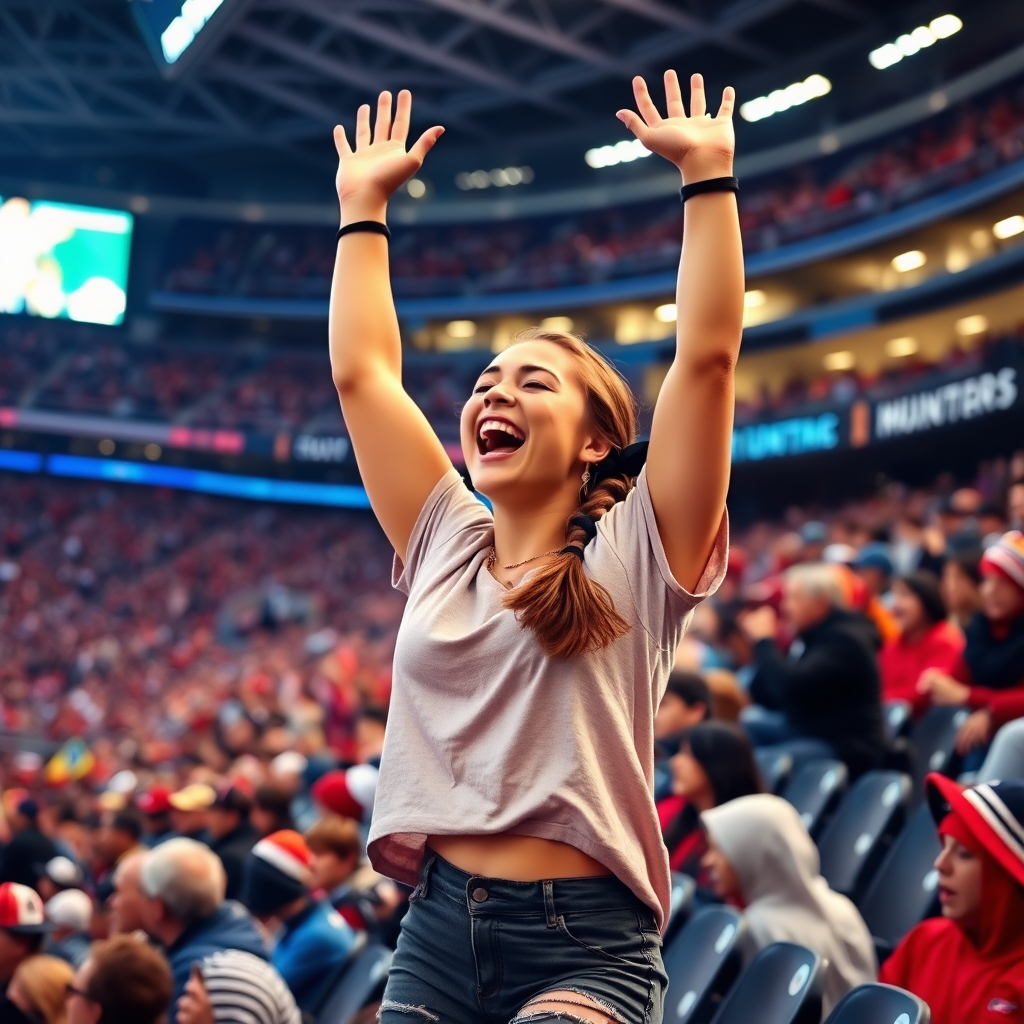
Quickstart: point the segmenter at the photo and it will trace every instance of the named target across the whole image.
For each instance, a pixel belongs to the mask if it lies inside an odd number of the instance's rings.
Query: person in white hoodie
[[[746,960],[771,943],[783,941],[806,946],[827,961],[823,999],[825,1016],[849,989],[875,980],[877,966],[872,937],[854,904],[847,898],[832,891],[820,873],[818,852],[797,811],[783,799],[764,793],[738,798],[704,812],[701,817],[708,835],[709,849],[703,860],[719,898],[743,905],[746,922]]]

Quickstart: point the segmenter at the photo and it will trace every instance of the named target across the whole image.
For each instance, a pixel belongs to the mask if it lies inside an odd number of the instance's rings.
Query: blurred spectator
[[[67,1024],[165,1024],[167,1012],[171,1006],[172,978],[166,961],[153,947],[127,936],[120,936],[97,944],[86,961],[77,971],[72,984],[67,989]]]
[[[877,634],[863,616],[842,609],[843,596],[835,568],[821,564],[795,566],[786,571],[782,607],[785,622],[795,638],[786,658],[777,648],[778,622],[774,610],[768,605],[747,613],[741,622],[753,643],[757,671],[749,691],[759,706],[745,708],[740,719],[757,747],[781,744],[798,760],[821,756],[837,756],[845,762],[854,776],[880,766],[885,754],[876,650]]]
[[[895,579],[892,588],[893,599],[892,614],[900,630],[899,636],[885,644],[879,657],[883,701],[904,700],[912,705],[915,715],[920,715],[929,705],[928,696],[919,692],[918,683],[924,671],[933,668],[948,674],[956,670],[964,645],[963,633],[946,621],[946,608],[943,601],[939,582],[930,571],[920,570]]]
[[[977,774],[977,782],[995,782],[1001,780],[1024,780],[1024,716],[1007,723],[996,732],[982,765]]]
[[[253,804],[250,814],[250,822],[259,837],[264,837],[278,831],[292,830],[294,824],[291,812],[292,797],[288,790],[277,784],[267,784],[257,787],[254,794]]]
[[[80,867],[66,856],[59,855],[46,862],[39,876],[36,888],[42,898],[47,901],[59,892],[69,889],[79,888],[83,882],[83,873]]]
[[[7,988],[7,1001],[21,1012],[21,1019],[32,1024],[65,1024],[65,1004],[68,988],[75,975],[73,968],[65,960],[46,955],[37,955],[29,958],[20,964]]]
[[[144,816],[144,831],[143,846],[151,848],[172,837],[174,833],[171,817],[172,807],[170,800],[173,791],[168,786],[155,785],[137,799],[137,807]]]
[[[110,910],[109,931],[111,935],[130,934],[144,929],[143,907],[145,899],[141,886],[141,873],[145,855],[145,850],[138,850],[123,858],[114,870],[112,878],[113,891],[108,901]]]
[[[935,862],[943,916],[922,922],[907,935],[881,969],[879,980],[910,990],[929,1004],[933,1024],[946,1024],[1014,1018],[1024,1003],[1024,847],[1018,837],[1024,834],[1024,783],[1018,781],[984,784],[962,791],[954,781],[932,774],[927,781],[929,799],[942,842],[942,850]]]
[[[862,584],[866,593],[859,601],[855,600],[851,602],[852,607],[859,608],[876,625],[882,642],[886,643],[897,637],[899,630],[886,603],[894,570],[887,543],[870,542],[863,545],[857,553],[850,566]]]
[[[45,917],[55,927],[44,943],[43,952],[66,961],[76,970],[85,961],[92,944],[90,934],[92,918],[92,901],[86,893],[77,889],[68,889],[55,894],[45,905]]]
[[[703,812],[701,817],[708,834],[709,849],[704,859],[719,898],[739,902],[747,924],[747,958],[772,943],[784,941],[797,943],[815,951],[826,963],[822,1013],[827,1016],[836,1002],[851,988],[874,981],[877,968],[873,940],[856,907],[845,897],[832,891],[820,874],[818,852],[797,811],[786,801],[770,794],[748,795]]]
[[[14,882],[31,887],[37,884],[41,867],[57,855],[58,851],[52,840],[41,832],[38,824],[39,810],[38,804],[27,792],[16,790],[4,793],[4,804],[9,826],[13,834],[10,841],[0,854],[0,882]]]
[[[315,801],[332,814],[351,819],[358,823],[368,822],[372,811],[379,773],[377,768],[368,764],[360,764],[344,770],[336,769],[327,772],[314,783],[311,792]]]
[[[292,992],[301,1010],[312,1010],[336,967],[346,958],[355,941],[355,933],[327,901],[314,900],[311,889],[314,883],[312,854],[300,833],[288,830],[274,833],[257,842],[247,859],[242,901],[260,921],[279,921],[272,961]]]
[[[204,783],[193,783],[170,795],[170,819],[175,836],[197,840],[205,839],[207,812],[216,799],[216,792],[212,787]]]
[[[737,726],[715,721],[699,722],[681,734],[678,752],[671,760],[672,796],[658,803],[659,818],[672,869],[690,875],[703,888],[711,888],[710,882],[700,864],[707,849],[700,813],[739,797],[763,792],[764,788],[749,738]]]
[[[205,845],[183,837],[176,837],[147,852],[141,863],[142,916],[145,932],[163,946],[172,970],[175,1002],[183,992],[193,962],[223,949],[238,949],[266,958],[266,946],[252,920],[238,904],[224,902],[225,877],[223,867],[218,857]]]
[[[675,669],[669,675],[667,687],[654,718],[654,736],[656,741],[665,742],[711,716],[711,695],[706,680],[698,673]]]
[[[94,841],[94,848],[98,858],[98,862],[109,870],[113,870],[123,859],[133,852],[142,849],[141,842],[144,827],[142,816],[131,807],[116,811],[104,811],[101,817],[100,827]]]
[[[981,575],[980,562],[982,553],[977,550],[964,550],[953,555],[944,561],[942,568],[941,586],[943,599],[948,610],[951,623],[964,630],[981,607],[980,591]]]
[[[1007,490],[1006,511],[1007,520],[1009,529],[1024,532],[1024,479],[1016,478],[1010,484]]]
[[[386,709],[372,706],[362,708],[356,717],[354,734],[356,750],[356,758],[359,763],[371,763],[379,766],[384,740],[387,717]]]
[[[226,874],[226,899],[233,900],[238,898],[241,888],[245,860],[259,836],[250,823],[248,816],[252,806],[252,787],[245,778],[237,778],[230,782],[223,783],[216,792],[216,798],[206,815],[208,844],[221,860]]]
[[[6,988],[18,967],[23,961],[40,952],[46,935],[53,931],[53,926],[46,921],[43,903],[35,891],[18,883],[6,882],[0,885],[0,987]]]
[[[291,801],[297,795],[303,784],[303,775],[308,765],[308,759],[298,751],[286,750],[274,757],[270,764],[270,772],[273,784],[286,794]]]
[[[300,1024],[302,1016],[290,991],[275,968],[263,960],[238,950],[228,950],[209,955],[195,966],[183,993],[177,1004],[175,1024],[269,1024]]]
[[[983,579],[980,589],[981,609],[970,622],[965,631],[966,642],[960,663],[949,675],[937,669],[926,671],[920,682],[920,690],[937,705],[966,705],[974,710],[958,734],[957,749],[963,755],[970,755],[964,767],[975,771],[983,760],[978,754],[992,739],[994,731],[1011,719],[1024,715],[1024,536],[1018,531],[1010,531],[994,546],[987,549],[981,560]]]

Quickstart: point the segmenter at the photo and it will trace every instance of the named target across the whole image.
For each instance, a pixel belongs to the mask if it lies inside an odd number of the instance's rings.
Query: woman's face
[[[893,602],[891,610],[894,618],[899,626],[903,635],[912,635],[919,632],[927,627],[928,623],[923,604],[913,591],[900,580],[895,580],[892,589]]]
[[[944,846],[934,864],[939,876],[939,898],[943,915],[966,928],[976,925],[980,910],[982,894],[982,865],[980,859],[951,836],[942,836]]]
[[[495,357],[480,376],[461,416],[461,442],[467,468],[477,490],[495,500],[515,498],[518,503],[549,500],[553,489],[578,490],[582,485],[583,463],[598,461],[609,453],[610,445],[590,430],[584,393],[575,370],[575,356],[554,343],[539,341],[519,342]]]
[[[943,568],[941,583],[942,595],[947,607],[956,612],[962,613],[975,609],[979,602],[978,586],[972,578],[956,562],[947,561]]]
[[[1009,622],[1024,614],[1024,591],[1001,573],[985,573],[980,586],[981,607],[984,614],[989,620],[999,622]]]
[[[709,836],[708,841],[708,848],[701,861],[702,867],[708,872],[714,893],[720,900],[742,899],[742,892],[738,878],[730,862]]]
[[[683,797],[689,802],[694,803],[700,811],[714,806],[715,799],[710,780],[704,769],[696,759],[688,746],[684,745],[670,761],[673,794]]]

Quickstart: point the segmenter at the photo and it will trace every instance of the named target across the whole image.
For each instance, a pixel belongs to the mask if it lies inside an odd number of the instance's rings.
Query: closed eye
[[[523,384],[523,388],[529,388],[534,387],[549,391],[553,390],[551,388],[542,382],[538,381],[528,381]]]
[[[478,394],[484,393],[490,389],[494,385],[487,383],[478,385],[474,390],[473,393]]]

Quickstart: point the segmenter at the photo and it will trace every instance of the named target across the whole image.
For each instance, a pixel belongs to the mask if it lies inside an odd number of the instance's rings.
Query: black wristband
[[[694,196],[707,193],[731,191],[735,193],[739,191],[739,185],[738,178],[734,176],[725,176],[706,179],[682,186],[680,190],[680,196],[683,203]]]
[[[348,224],[339,228],[337,234],[336,241],[340,241],[347,234],[360,232],[380,234],[390,241],[391,233],[387,225],[381,222],[375,221],[360,221]]]

